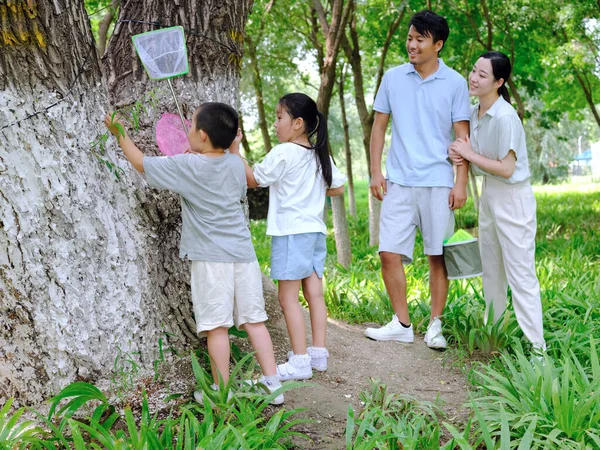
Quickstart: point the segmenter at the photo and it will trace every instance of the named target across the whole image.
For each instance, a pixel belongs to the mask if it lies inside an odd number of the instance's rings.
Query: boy
[[[455,184],[452,166],[448,159],[448,147],[451,142],[451,132],[454,131],[456,138],[465,137],[469,130],[470,107],[466,80],[459,74],[445,65],[439,55],[450,33],[446,19],[428,10],[417,12],[410,20],[406,46],[410,62],[391,69],[385,74],[375,100],[373,108],[376,112],[370,141],[371,175],[370,189],[373,196],[383,201],[380,220],[380,254],[383,278],[395,313],[391,322],[380,328],[366,328],[365,333],[370,339],[414,342],[414,336],[407,305],[406,280],[403,263],[411,263],[417,227],[421,232],[430,270],[431,317],[424,342],[431,348],[446,349],[440,317],[443,313],[449,286],[442,252],[444,239],[452,234],[454,226],[452,210],[460,208],[465,204],[468,165],[458,166]],[[381,162],[386,129],[392,115],[392,140],[386,163],[386,178],[381,172]]]
[[[242,159],[226,151],[236,138],[238,127],[238,116],[235,110],[227,104],[212,102],[203,104],[195,111],[188,136],[190,149],[184,154],[167,157],[147,157],[141,152],[126,133],[121,134],[116,124],[124,125],[109,114],[105,117],[105,125],[116,138],[126,157],[139,172],[146,173],[148,184],[154,188],[171,190],[181,195],[182,217],[182,228],[179,257],[191,260],[191,284],[193,308],[199,336],[206,336],[214,384],[212,388],[217,390],[219,374],[226,384],[229,378],[230,347],[227,329],[234,325],[247,331],[263,374],[260,380],[272,393],[281,386],[277,373],[271,338],[264,323],[267,319],[262,291],[262,278],[240,202],[246,191],[246,178]],[[283,404],[284,398],[283,393],[274,399],[272,404]],[[195,391],[194,396],[201,403],[202,391]]]

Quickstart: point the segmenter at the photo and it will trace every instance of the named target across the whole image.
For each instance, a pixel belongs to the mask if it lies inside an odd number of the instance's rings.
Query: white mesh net
[[[188,72],[187,54],[184,35],[182,27],[177,26],[135,35],[132,38],[136,51],[142,62],[150,78],[159,80],[185,74]]]

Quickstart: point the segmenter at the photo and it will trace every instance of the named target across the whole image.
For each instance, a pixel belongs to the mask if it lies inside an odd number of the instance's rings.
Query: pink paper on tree
[[[167,156],[171,156],[184,153],[189,148],[189,144],[187,136],[187,130],[183,130],[182,124],[179,115],[170,113],[163,113],[156,126],[156,139],[160,152]],[[190,122],[186,120],[187,127],[190,127]]]

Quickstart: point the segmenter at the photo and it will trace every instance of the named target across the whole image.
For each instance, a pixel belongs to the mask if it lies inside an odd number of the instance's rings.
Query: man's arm
[[[467,188],[469,165],[467,161],[463,161],[463,164],[457,166],[457,173],[455,183],[450,193],[449,200],[449,205],[452,210],[463,208],[467,198]],[[469,122],[466,121],[453,122],[453,127],[456,139],[465,139],[469,132]]]
[[[143,163],[144,155],[129,137],[123,124],[119,118],[110,113],[105,116],[104,122],[109,131],[115,136],[126,157],[138,172],[144,173],[144,168]]]
[[[384,143],[385,143],[385,135],[390,116],[391,115],[377,112],[376,111],[370,140],[370,170],[371,174],[370,187],[371,194],[382,202],[384,196],[387,192],[385,178],[382,173],[381,166]]]

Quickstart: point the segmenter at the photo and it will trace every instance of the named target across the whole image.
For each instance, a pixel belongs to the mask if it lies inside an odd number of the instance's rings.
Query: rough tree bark
[[[52,2],[14,1],[10,7],[0,4],[0,14],[3,18],[0,43],[0,221],[0,401],[14,395],[18,402],[36,403],[76,377],[89,378],[110,370],[118,344],[128,348],[130,341],[154,341],[158,336],[159,324],[148,324],[149,304],[144,299],[146,244],[139,236],[140,219],[135,211],[140,202],[130,193],[131,183],[128,178],[117,179],[98,158],[116,162],[116,155],[111,151],[97,157],[90,150],[90,143],[103,133],[101,119],[107,100],[88,19],[82,1],[57,0]]]
[[[188,292],[189,266],[177,259],[179,234],[179,204],[175,197],[148,189],[145,182],[110,144],[105,151],[91,150],[89,144],[104,132],[102,121],[108,102],[83,1],[40,2],[23,0],[0,6],[0,91],[0,269],[0,402],[8,396],[16,396],[19,402],[36,403],[74,379],[93,379],[109,373],[118,349],[139,353],[143,364],[152,362],[163,330],[178,334],[183,344],[197,343]],[[123,1],[121,18],[183,25],[188,35],[191,74],[173,82],[189,117],[194,107],[206,99],[236,103],[244,24],[252,1],[195,2],[187,0],[175,8],[171,2]],[[161,84],[147,79],[131,45],[131,34],[149,30],[150,26],[119,23],[110,44],[106,61],[111,96],[118,105],[130,105]],[[155,117],[144,117],[135,138],[151,154],[155,144],[150,126]],[[157,110],[176,111],[168,95],[159,94]],[[26,120],[35,111],[42,112]]]

